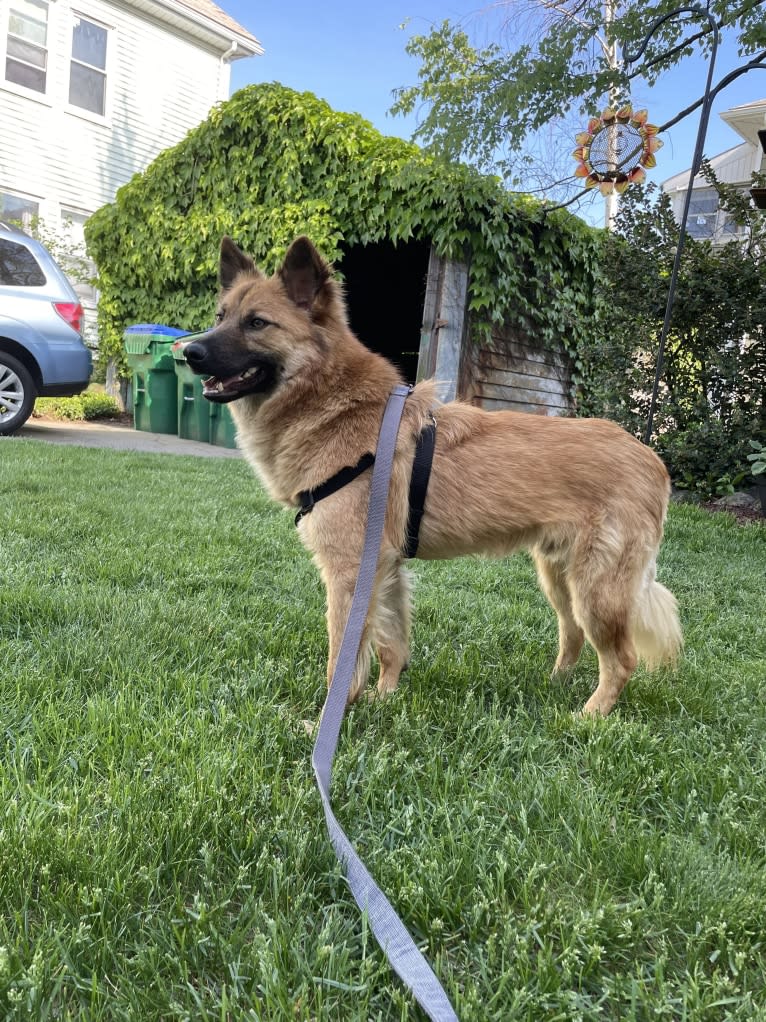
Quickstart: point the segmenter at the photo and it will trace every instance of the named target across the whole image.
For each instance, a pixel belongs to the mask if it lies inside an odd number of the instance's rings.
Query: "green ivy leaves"
[[[598,233],[564,212],[544,217],[536,200],[509,196],[498,179],[461,164],[441,161],[410,143],[379,134],[362,117],[337,112],[308,92],[300,94],[276,84],[248,86],[220,105],[178,145],[163,152],[145,171],[119,190],[114,203],[99,210],[85,227],[89,248],[99,267],[101,346],[105,355],[120,354],[123,328],[133,322],[159,322],[194,330],[210,323],[215,299],[218,246],[222,235],[229,234],[267,271],[274,271],[293,237],[306,232],[330,260],[342,257],[341,245],[366,244],[383,240],[428,239],[440,255],[467,261],[470,267],[470,303],[476,336],[507,320],[572,345],[591,315]]]

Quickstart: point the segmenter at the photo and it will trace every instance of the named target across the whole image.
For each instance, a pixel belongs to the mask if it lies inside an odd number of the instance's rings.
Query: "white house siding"
[[[164,149],[182,139],[188,131],[206,117],[213,102],[228,95],[229,67],[216,52],[204,49],[200,42],[181,38],[159,22],[133,9],[129,4],[89,0],[79,3],[62,0],[50,4],[48,85],[45,96],[0,80],[0,120],[3,144],[0,150],[0,190],[22,195],[38,202],[40,215],[52,226],[58,221],[62,205],[88,215],[113,198],[116,190]],[[106,117],[101,117],[68,105],[68,86],[73,14],[79,14],[108,28]],[[0,54],[4,57],[9,0],[2,0],[0,22]]]
[[[711,158],[710,163],[718,179],[725,184],[739,187],[743,192],[749,190],[752,173],[766,170],[766,160],[757,133],[758,128],[766,127],[766,100],[760,100],[723,112],[720,116],[745,141]],[[724,243],[742,235],[742,229],[736,227],[728,216],[718,208],[717,198],[713,190],[702,174],[698,174],[692,183],[693,193],[691,201],[688,228],[693,236],[710,239],[714,244]],[[680,223],[691,171],[687,170],[669,178],[662,183],[662,190],[670,196],[675,218]]]
[[[709,161],[717,177],[723,182],[729,184],[742,184],[749,183],[751,173],[760,170],[762,155],[760,148],[751,143],[745,142],[714,157]],[[689,181],[689,171],[685,171],[665,180],[662,185],[663,190],[671,194],[680,191],[685,192]],[[694,179],[694,187],[710,187],[701,173]]]

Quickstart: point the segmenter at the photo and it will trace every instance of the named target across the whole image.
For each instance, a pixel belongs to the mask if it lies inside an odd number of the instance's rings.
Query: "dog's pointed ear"
[[[299,307],[311,312],[317,297],[331,276],[330,268],[307,237],[301,236],[295,240],[287,251],[284,262],[279,271],[279,275],[291,300]]]
[[[238,275],[244,273],[255,275],[260,275],[252,259],[243,252],[228,236],[224,236],[221,240],[219,274],[219,281],[223,290],[228,290]]]

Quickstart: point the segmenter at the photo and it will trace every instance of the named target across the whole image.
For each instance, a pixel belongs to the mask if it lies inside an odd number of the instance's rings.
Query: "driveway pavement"
[[[140,431],[128,426],[109,422],[89,421],[78,421],[74,422],[31,418],[9,441],[17,437],[53,443],[155,453],[180,454],[205,457],[241,458],[239,451],[196,441],[183,439],[172,435]]]

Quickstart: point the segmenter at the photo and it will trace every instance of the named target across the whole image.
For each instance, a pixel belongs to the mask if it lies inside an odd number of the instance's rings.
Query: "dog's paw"
[[[608,697],[594,693],[579,712],[581,718],[599,719],[607,716],[616,704],[616,698]]]

